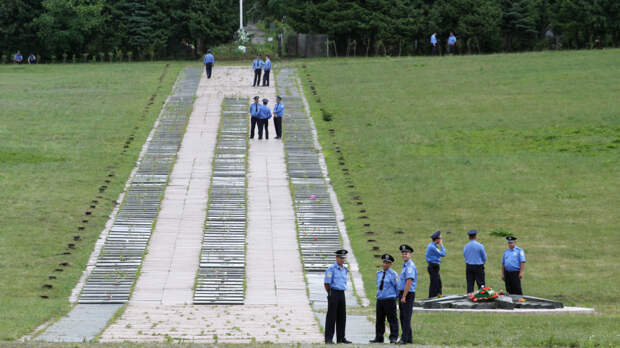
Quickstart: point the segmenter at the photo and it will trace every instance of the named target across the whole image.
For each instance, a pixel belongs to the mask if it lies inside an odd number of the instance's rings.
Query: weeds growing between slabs
[[[502,235],[510,232],[519,238],[517,244],[526,251],[527,261],[523,283],[525,294],[560,300],[566,305],[594,307],[601,315],[511,316],[473,314],[414,314],[414,338],[417,343],[434,344],[552,346],[620,345],[620,337],[614,327],[620,317],[620,290],[615,284],[620,275],[618,247],[620,240],[618,230],[620,195],[618,180],[620,151],[620,84],[620,50],[573,51],[477,56],[313,60],[297,64],[311,108],[333,182],[345,214],[348,232],[362,271],[369,298],[375,294],[375,273],[381,261],[375,256],[388,252],[398,257],[398,245],[405,242],[415,247],[414,258],[420,276],[416,298],[427,297],[429,281],[424,254],[431,233],[441,229],[448,255],[441,266],[444,294],[465,293],[465,273],[462,249],[467,240],[466,230],[477,229],[488,254],[486,284],[498,290],[505,288],[500,276],[501,256],[507,244]]]
[[[80,276],[94,245],[135,162],[143,144],[183,64],[158,62],[151,63],[12,66],[0,66],[0,139],[0,244],[0,340],[15,340],[51,318],[66,313],[69,308],[68,297]]]

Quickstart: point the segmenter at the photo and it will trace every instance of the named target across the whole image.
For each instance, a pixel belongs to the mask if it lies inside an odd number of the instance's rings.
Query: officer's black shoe
[[[397,340],[390,340],[390,343],[393,344],[397,344]]]
[[[339,343],[347,344],[351,344],[353,342],[346,340],[348,339],[344,339],[340,342]]]
[[[368,341],[371,343],[381,343],[385,342],[383,340],[379,340],[375,338],[376,339],[370,340]]]

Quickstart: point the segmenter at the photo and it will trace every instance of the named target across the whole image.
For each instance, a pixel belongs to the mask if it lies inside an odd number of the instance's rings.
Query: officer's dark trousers
[[[439,55],[439,51],[437,45],[433,45],[432,48],[432,55],[434,56]]]
[[[206,64],[205,65],[205,66],[207,78],[210,78],[212,74],[213,63],[212,65],[212,63],[208,63]]]
[[[385,330],[385,321],[386,316],[390,327],[390,335],[389,337],[390,341],[396,341],[398,338],[399,330],[397,317],[396,310],[396,299],[377,299],[376,306],[376,333],[375,340],[378,341],[383,342]]]
[[[485,276],[484,265],[476,265],[466,264],[466,269],[467,289],[467,293],[474,293],[474,279],[480,289],[485,283]]]
[[[263,135],[263,130],[264,128],[265,138],[265,139],[269,139],[268,130],[268,119],[259,119],[258,124],[258,138],[261,139],[262,139]]]
[[[265,70],[263,76],[263,86],[269,86],[269,84],[270,70]]]
[[[274,117],[273,120],[277,137],[280,138],[282,135],[282,118],[280,117]]]
[[[523,295],[521,284],[521,279],[519,279],[519,271],[505,271],[504,274],[505,283],[506,287],[506,291],[510,294],[521,295]]]
[[[345,295],[343,290],[330,290],[330,294],[328,296],[328,307],[326,316],[325,335],[325,342],[333,342],[334,330],[334,325],[336,329],[336,338],[337,342],[342,342],[345,338],[346,312],[346,304]]]
[[[448,45],[448,53],[454,55],[456,54],[456,46],[454,45]]]
[[[429,294],[429,298],[435,297],[438,295],[442,294],[442,284],[440,274],[440,265],[433,263],[429,263],[427,268],[430,278]]]
[[[260,86],[261,74],[262,69],[255,69],[254,72],[254,79],[253,86]]]
[[[251,125],[250,134],[250,138],[254,138],[255,131],[255,127],[256,127],[260,120],[260,119],[255,117],[251,117]],[[260,129],[259,127],[259,131],[260,133]],[[260,125],[259,126],[260,128]]]
[[[401,338],[402,343],[412,343],[412,334],[411,323],[412,311],[415,298],[415,292],[409,292],[406,297],[406,303],[399,302],[402,297],[403,293],[401,291],[399,294],[398,301],[400,313],[400,321],[402,333]]]

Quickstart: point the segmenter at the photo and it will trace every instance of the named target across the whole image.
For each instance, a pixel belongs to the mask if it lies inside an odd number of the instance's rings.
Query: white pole
[[[240,27],[238,28],[242,29],[243,27],[243,0],[239,0],[240,12],[239,11],[240,21]]]

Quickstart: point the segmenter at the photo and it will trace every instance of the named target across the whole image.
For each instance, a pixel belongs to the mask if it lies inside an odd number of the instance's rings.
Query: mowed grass
[[[505,288],[500,276],[501,257],[506,246],[505,238],[490,234],[500,228],[515,234],[527,257],[523,286],[526,294],[561,300],[565,305],[594,307],[601,315],[517,316],[450,314],[414,314],[414,339],[416,343],[435,344],[551,346],[620,345],[619,321],[620,275],[619,187],[620,161],[620,50],[605,50],[477,56],[315,60],[297,63],[334,185],[345,214],[347,228],[363,274],[368,297],[376,294],[375,273],[380,262],[377,256],[387,251],[397,257],[395,268],[400,272],[401,265],[398,247],[402,242],[412,245],[419,276],[416,298],[427,298],[429,281],[424,254],[432,232],[441,229],[448,255],[441,266],[444,294],[463,294],[466,290],[463,246],[467,241],[466,230],[477,229],[488,254],[486,284],[498,290]],[[324,122],[323,111],[334,118]],[[357,205],[356,195],[364,205]]]
[[[55,316],[63,315],[69,308],[68,297],[83,271],[93,247],[136,160],[142,146],[183,64],[159,63],[13,66],[0,66],[0,210],[0,340],[15,340]],[[133,134],[133,140],[123,154],[124,145]],[[98,188],[103,185],[109,186],[102,194]]]

